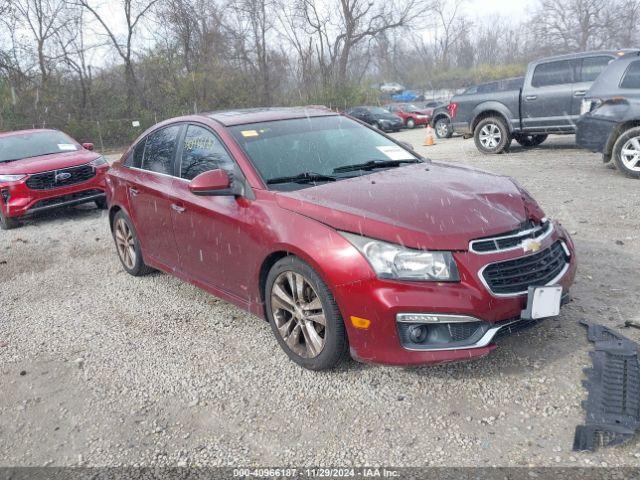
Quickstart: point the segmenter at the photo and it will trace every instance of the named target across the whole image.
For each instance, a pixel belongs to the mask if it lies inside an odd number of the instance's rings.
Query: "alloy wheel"
[[[479,139],[483,147],[488,149],[492,149],[498,146],[502,138],[502,134],[497,124],[490,123],[482,127],[479,135]]]
[[[280,274],[273,284],[271,292],[271,308],[274,321],[278,331],[289,348],[297,355],[304,358],[313,358],[318,356],[324,348],[327,321],[321,301],[317,293],[307,278],[300,274],[292,271],[287,271]]]
[[[631,171],[640,172],[640,137],[635,137],[628,140],[623,146],[621,151],[620,158],[624,166]]]
[[[124,264],[129,269],[133,269],[136,261],[135,242],[132,230],[124,219],[120,218],[116,221],[115,230],[115,240],[119,256]]]
[[[446,122],[442,121],[438,121],[436,124],[436,131],[439,137],[442,138],[446,137],[448,133],[448,126]]]

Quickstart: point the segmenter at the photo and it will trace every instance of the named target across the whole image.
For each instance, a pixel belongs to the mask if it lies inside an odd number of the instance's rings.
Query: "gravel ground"
[[[171,276],[160,273],[135,279],[122,271],[109,234],[106,213],[84,206],[30,221],[20,229],[0,233],[0,465],[212,465],[393,465],[397,466],[574,465],[640,466],[639,440],[595,453],[572,453],[574,427],[584,421],[582,369],[590,365],[587,337],[578,320],[586,319],[619,329],[626,318],[639,321],[640,249],[640,184],[602,165],[598,156],[574,148],[569,137],[558,137],[528,152],[515,147],[510,154],[485,158],[477,153],[472,142],[454,138],[420,150],[435,160],[446,160],[511,175],[533,193],[548,214],[563,221],[576,241],[580,264],[573,303],[564,308],[561,318],[548,321],[518,337],[509,338],[490,356],[475,362],[409,369],[359,364],[351,360],[334,372],[312,373],[293,365],[279,348],[266,323]],[[424,129],[399,133],[398,138],[421,145]],[[640,330],[620,329],[627,336],[640,342]]]

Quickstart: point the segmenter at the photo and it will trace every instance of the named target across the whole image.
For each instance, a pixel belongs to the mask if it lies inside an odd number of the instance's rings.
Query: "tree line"
[[[469,4],[462,0],[113,0],[0,0],[0,130],[47,125],[67,130],[84,140],[99,134],[104,144],[124,144],[139,132],[130,123],[138,119],[143,127],[164,118],[186,113],[253,106],[323,104],[338,108],[360,103],[378,103],[379,97],[375,84],[394,80],[416,89],[460,88],[482,81],[521,74],[529,60],[545,55],[594,49],[634,47],[640,43],[640,0],[540,0],[517,19],[484,14],[481,1]]]

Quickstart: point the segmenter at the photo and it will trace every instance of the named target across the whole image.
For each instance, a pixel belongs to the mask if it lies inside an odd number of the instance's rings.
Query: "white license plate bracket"
[[[563,288],[557,284],[553,286],[535,287],[529,287],[528,292],[527,307],[522,312],[521,317],[526,320],[533,320],[557,316],[560,314],[560,309],[562,298]]]

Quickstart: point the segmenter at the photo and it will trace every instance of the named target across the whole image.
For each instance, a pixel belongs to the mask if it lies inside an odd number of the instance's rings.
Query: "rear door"
[[[144,141],[141,164],[136,167],[137,172],[128,186],[129,203],[134,224],[142,245],[143,254],[171,268],[178,266],[178,254],[171,221],[171,206],[175,199],[174,176],[174,165],[177,146],[183,125],[172,125],[157,130],[149,135]]]
[[[579,59],[576,82],[573,86],[573,91],[571,111],[571,120],[575,123],[580,115],[582,101],[590,87],[603,70],[615,59],[610,55],[595,55]]]
[[[522,126],[525,131],[545,132],[549,133],[556,132],[565,132],[573,130],[573,123],[571,117],[573,92],[576,75],[577,60],[569,59],[563,59],[536,64],[533,68],[533,72],[528,75],[522,95]]]

